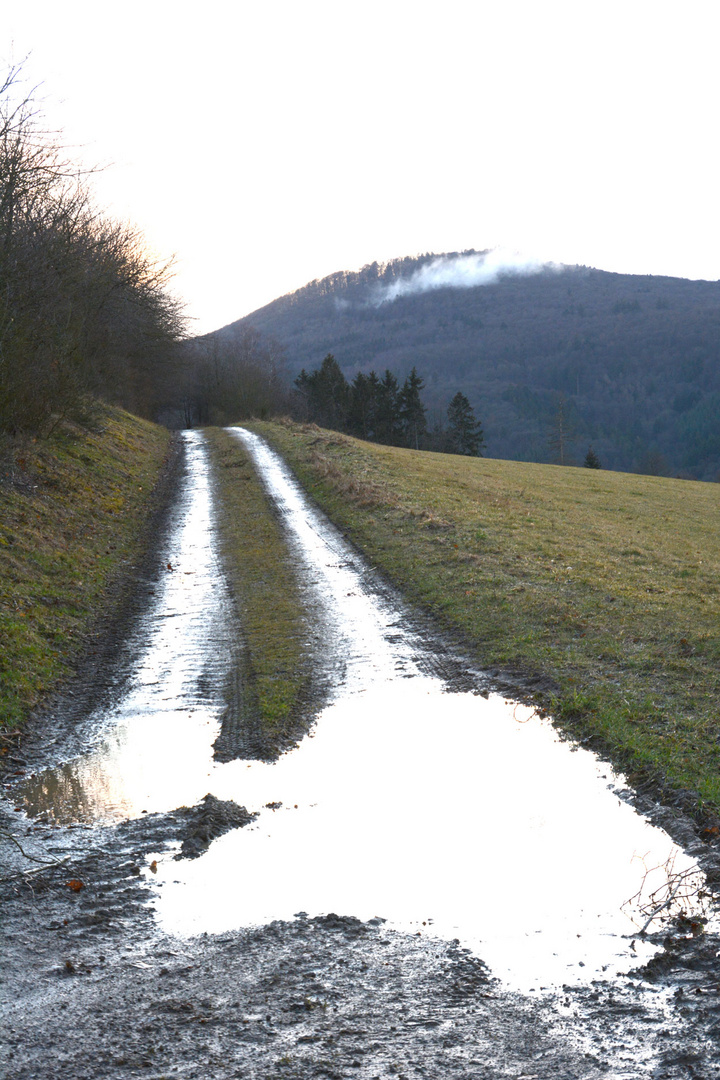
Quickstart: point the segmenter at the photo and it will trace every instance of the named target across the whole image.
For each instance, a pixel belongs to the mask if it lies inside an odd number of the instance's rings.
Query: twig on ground
[[[638,892],[626,901],[622,908],[635,907],[645,921],[639,931],[641,935],[645,934],[652,922],[664,915],[668,918],[679,916],[690,917],[701,925],[706,920],[710,902],[715,898],[708,889],[706,879],[699,866],[695,864],[681,871],[675,871],[676,853],[669,857],[665,864],[645,869],[645,873]],[[662,870],[665,880],[643,899],[643,895],[650,875]]]

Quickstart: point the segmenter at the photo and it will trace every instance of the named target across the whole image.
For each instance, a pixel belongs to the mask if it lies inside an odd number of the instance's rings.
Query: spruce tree
[[[572,464],[570,453],[570,446],[575,434],[575,426],[572,415],[572,407],[563,394],[558,397],[557,409],[553,418],[548,443],[553,462],[563,466]]]
[[[450,452],[470,456],[481,456],[484,448],[484,437],[481,424],[476,420],[474,411],[468,399],[462,392],[458,391],[450,402],[447,412],[448,424],[447,439]]]
[[[375,431],[376,412],[379,381],[374,371],[368,375],[358,372],[350,387],[350,402],[348,418],[348,429],[350,433],[364,439],[371,439]]]
[[[345,430],[350,402],[350,389],[346,379],[336,360],[332,354],[328,354],[323,360],[320,368],[308,374],[304,369],[295,381],[295,385],[305,399],[309,418],[322,426],[341,431]]]
[[[400,396],[400,415],[404,438],[407,445],[418,449],[427,432],[426,411],[419,394],[424,387],[424,382],[413,367],[403,386]]]
[[[378,442],[389,445],[395,445],[401,440],[400,405],[400,394],[397,377],[387,368],[384,375],[380,381],[377,390],[377,402],[375,414],[375,430],[374,437]]]
[[[584,467],[594,469],[601,469],[601,463],[599,459],[591,446],[590,445],[584,461]]]

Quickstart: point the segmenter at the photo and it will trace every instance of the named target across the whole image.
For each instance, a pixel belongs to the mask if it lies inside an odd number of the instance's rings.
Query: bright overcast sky
[[[331,0],[211,0],[185,5],[175,0],[128,0],[115,4],[84,0],[25,0],[3,15],[4,60],[30,58],[24,68],[31,82],[42,82],[46,113],[79,160],[110,165],[93,183],[101,206],[141,227],[154,250],[178,259],[177,287],[199,332],[214,329],[319,276],[402,255],[503,245],[545,259],[631,272],[720,279],[720,154],[718,150],[720,7],[716,0],[479,0],[425,5],[417,0]]]

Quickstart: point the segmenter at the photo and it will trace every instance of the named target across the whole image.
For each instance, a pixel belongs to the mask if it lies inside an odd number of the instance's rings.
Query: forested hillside
[[[349,380],[359,372],[392,370],[402,381],[414,366],[425,381],[429,419],[444,417],[449,401],[458,390],[465,392],[483,425],[488,456],[546,462],[556,460],[558,436],[566,443],[566,459],[582,463],[590,443],[604,467],[715,480],[720,472],[720,283],[647,276],[620,275],[578,266],[504,275],[495,282],[471,287],[446,287],[405,294],[396,288],[440,257],[428,255],[368,266],[356,273],[339,273],[287,295],[218,332],[216,337],[227,342],[250,326],[284,346],[291,374],[316,366],[331,351]]]

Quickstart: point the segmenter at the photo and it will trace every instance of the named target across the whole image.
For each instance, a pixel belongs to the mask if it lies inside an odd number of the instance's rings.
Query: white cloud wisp
[[[495,283],[503,276],[534,274],[549,269],[558,269],[557,265],[503,249],[498,248],[487,252],[448,257],[441,256],[422,266],[407,278],[400,278],[388,284],[380,284],[374,292],[371,302],[376,306],[393,301],[400,297],[448,287],[457,288],[471,288]]]

